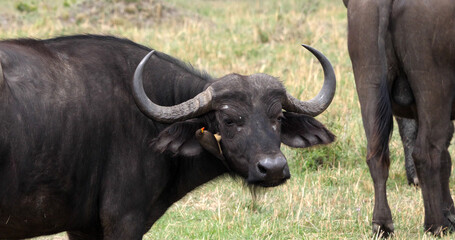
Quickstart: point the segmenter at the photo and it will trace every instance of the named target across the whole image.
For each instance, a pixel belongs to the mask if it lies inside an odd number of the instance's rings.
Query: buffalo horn
[[[0,61],[0,89],[2,88],[5,83],[4,78],[3,69]]]
[[[301,101],[295,98],[288,93],[287,94],[287,100],[283,103],[283,107],[286,111],[300,113],[309,115],[314,117],[320,114],[325,111],[330,104],[333,99],[335,93],[336,87],[336,79],[333,68],[330,62],[322,53],[315,49],[307,45],[301,45],[306,48],[316,56],[323,68],[324,74],[324,81],[323,86],[317,96],[312,99],[305,101]]]
[[[134,74],[132,85],[133,96],[137,106],[148,117],[160,122],[167,123],[171,123],[184,120],[204,114],[212,109],[211,102],[212,102],[213,88],[209,87],[204,91],[195,96],[195,97],[184,102],[173,106],[161,106],[156,104],[149,99],[146,94],[143,85],[143,70],[144,66],[148,60],[153,54],[155,50],[153,50],[144,57],[137,67]]]

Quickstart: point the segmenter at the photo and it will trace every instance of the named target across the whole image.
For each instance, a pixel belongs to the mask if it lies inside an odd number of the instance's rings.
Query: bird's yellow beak
[[[217,133],[215,134],[214,135],[218,143],[219,144],[221,140],[221,135]]]

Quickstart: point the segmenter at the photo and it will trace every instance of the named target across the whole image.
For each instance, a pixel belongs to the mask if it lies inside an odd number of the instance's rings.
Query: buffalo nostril
[[[269,178],[280,178],[285,174],[286,170],[287,163],[285,158],[283,157],[285,156],[279,156],[277,157],[268,157],[261,160],[257,163],[257,171],[261,174],[265,175]]]
[[[277,154],[263,155],[258,157],[259,159],[254,165],[250,165],[248,176],[248,182],[250,183],[259,184],[266,187],[276,186],[284,182],[290,178],[290,174],[286,159],[281,153]]]
[[[260,173],[265,174],[267,174],[267,168],[265,167],[259,162],[257,165],[257,167]]]

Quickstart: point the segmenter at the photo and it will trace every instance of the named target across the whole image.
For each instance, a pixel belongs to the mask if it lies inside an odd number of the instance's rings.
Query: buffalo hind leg
[[[372,222],[372,229],[374,233],[386,237],[393,233],[394,229],[391,212],[387,199],[386,184],[389,173],[389,159],[388,142],[393,124],[393,120],[387,83],[387,78],[394,79],[396,74],[393,62],[387,61],[388,57],[394,50],[387,47],[393,45],[387,34],[389,9],[387,5],[392,3],[388,0],[381,1],[367,0],[360,1],[350,1],[348,7],[348,50],[351,57],[354,76],[362,114],[362,120],[367,140],[367,162],[374,185],[374,206]]]
[[[451,94],[450,86],[441,90],[438,94],[434,94],[426,88],[435,89],[437,88],[430,86],[425,88],[417,89],[420,98],[416,98],[419,123],[418,133],[414,150],[413,155],[422,193],[425,211],[425,219],[424,223],[425,231],[431,232],[435,235],[439,235],[444,232],[451,229],[451,224],[449,220],[453,215],[454,210],[452,197],[450,196],[449,179],[451,168],[451,162],[449,153],[447,149],[447,143],[452,136],[453,126],[450,120],[451,104],[442,104]],[[438,75],[434,72],[431,77],[424,74],[415,77],[416,81],[421,82],[430,82],[424,79],[443,79],[442,77],[438,78],[433,78]],[[421,79],[422,75],[427,78]],[[439,105],[438,107],[433,107]]]
[[[445,146],[445,138],[441,141],[438,136],[444,136],[445,133],[439,131],[435,128],[430,128],[427,130],[422,131],[425,127],[420,128],[413,155],[414,156],[416,168],[420,182],[425,210],[425,222],[424,224],[425,230],[433,233],[438,236],[450,226],[448,220],[445,215],[443,210],[445,207],[444,202],[449,205],[452,201],[451,197],[446,195],[448,191],[448,175],[450,175],[450,169],[445,169],[451,165],[449,155]]]
[[[408,119],[404,118],[396,117],[397,124],[399,129],[399,131],[403,146],[405,158],[405,166],[408,183],[410,185],[418,186],[419,182],[416,171],[414,161],[412,157],[412,154],[415,143],[415,141],[417,134],[417,121],[413,119]]]
[[[381,111],[381,109],[387,109],[387,101],[384,99],[386,94],[386,86],[381,83],[381,89],[371,88],[371,84],[364,84],[362,80],[356,83],[361,106],[362,119],[367,140],[367,154],[366,159],[373,182],[374,186],[374,206],[372,222],[372,227],[373,233],[386,238],[394,232],[394,228],[391,211],[387,201],[386,184],[388,179],[390,162],[388,142],[393,122],[392,113],[387,111]],[[378,70],[374,68],[365,69],[365,72],[372,73]],[[356,81],[363,78],[356,75]],[[379,76],[370,80],[381,79]]]
[[[367,88],[358,92],[361,104],[362,116],[365,132],[367,139],[367,155],[366,159],[373,182],[374,186],[374,206],[372,222],[372,227],[373,233],[386,238],[394,232],[394,228],[391,211],[388,204],[386,186],[389,174],[390,159],[389,154],[389,137],[392,130],[393,123],[393,119],[391,111],[387,111],[388,107],[388,103],[385,99],[387,95],[385,83],[381,83],[379,89],[371,89]],[[368,97],[364,95],[367,93]]]
[[[373,232],[382,236],[383,237],[387,237],[394,232],[394,227],[392,219],[391,212],[390,208],[388,204],[386,190],[386,183],[388,178],[389,168],[388,164],[384,161],[383,157],[376,156],[368,159],[367,161],[372,179],[374,184],[375,200],[373,214],[372,224]]]
[[[367,155],[366,159],[373,182],[374,186],[374,206],[372,222],[372,227],[373,233],[386,238],[394,232],[394,228],[391,211],[387,199],[386,184],[388,179],[390,162],[388,143],[389,137],[392,129],[393,121],[391,112],[384,112],[380,111],[387,102],[381,100],[385,90],[384,84],[381,89],[372,90],[368,89],[359,92],[359,96],[361,104],[362,116],[365,132],[367,139]],[[366,92],[371,93],[365,97]]]
[[[455,213],[454,204],[450,194],[449,181],[451,173],[452,167],[451,158],[448,149],[451,140],[453,136],[454,130],[453,122],[449,126],[448,137],[446,142],[446,146],[445,151],[442,152],[441,159],[441,186],[443,201],[443,213],[445,217],[449,220],[450,224],[450,230],[453,231],[455,230]]]

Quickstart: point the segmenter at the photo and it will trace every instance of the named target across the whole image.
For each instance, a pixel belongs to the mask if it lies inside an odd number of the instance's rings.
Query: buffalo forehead
[[[228,101],[230,102],[234,100],[236,101],[249,102],[251,103],[261,101],[266,97],[275,96],[280,98],[285,96],[286,91],[281,83],[277,78],[264,74],[256,74],[248,76],[244,76],[236,74],[231,74],[220,79],[212,85],[216,93],[216,100],[221,106],[222,102]]]

